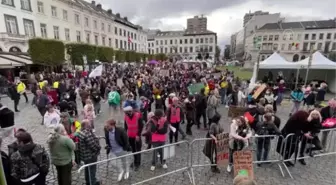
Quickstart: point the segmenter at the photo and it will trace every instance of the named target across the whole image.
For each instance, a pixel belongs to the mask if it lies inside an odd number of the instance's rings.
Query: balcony
[[[10,34],[8,33],[0,33],[0,41],[4,41],[17,42],[21,42],[23,43],[30,39],[30,37],[25,35]]]

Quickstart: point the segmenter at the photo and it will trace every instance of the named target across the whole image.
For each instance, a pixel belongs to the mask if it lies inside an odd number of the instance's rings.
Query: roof
[[[157,31],[155,35],[153,36],[187,36],[204,35],[214,35],[217,33],[208,30],[204,31],[196,31],[192,32],[185,30],[179,30],[177,31]]]
[[[261,27],[259,30],[276,30],[281,29],[279,30],[290,29],[325,29],[336,28],[336,20],[319,20],[317,21],[310,21],[292,22],[284,22],[272,23],[268,23]]]
[[[110,13],[102,8],[99,8],[96,6],[100,4],[93,4],[84,0],[73,0],[76,4],[82,7],[86,7],[88,9],[97,12],[95,13],[99,13],[102,15],[106,17],[110,17],[110,18],[114,19],[114,21],[121,24],[132,28],[137,30],[140,29],[141,29],[141,27],[130,22],[131,21],[125,20],[128,18],[126,17],[122,18],[121,16],[120,18],[120,14],[113,14],[112,12]]]

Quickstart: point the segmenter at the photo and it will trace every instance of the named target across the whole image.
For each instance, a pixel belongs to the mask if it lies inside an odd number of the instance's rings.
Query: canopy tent
[[[265,60],[259,64],[259,69],[294,69],[298,67],[299,66],[295,63],[286,61],[285,59],[281,57],[278,53],[274,52],[272,55]]]
[[[336,68],[336,62],[331,61],[318,51],[317,51],[312,55],[312,59],[310,69],[326,69],[335,70]],[[299,66],[304,66],[302,67],[307,68],[309,64],[309,57],[296,63]]]

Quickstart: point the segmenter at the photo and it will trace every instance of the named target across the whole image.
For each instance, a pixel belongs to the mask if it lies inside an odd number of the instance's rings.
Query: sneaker
[[[124,179],[127,180],[129,177],[129,172],[126,172],[124,175]]]
[[[117,182],[118,181],[119,183],[122,179],[124,174],[124,171],[122,171],[118,176]]]
[[[150,170],[153,171],[155,170],[155,166],[151,166]]]
[[[230,172],[232,171],[232,165],[230,163],[227,167],[227,172],[231,173]]]
[[[169,167],[165,164],[164,163],[162,167],[164,168],[162,169],[167,169]]]

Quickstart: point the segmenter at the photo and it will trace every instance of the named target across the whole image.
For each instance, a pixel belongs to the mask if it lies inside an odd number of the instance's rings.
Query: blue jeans
[[[276,104],[277,102],[277,105],[281,105],[283,98],[283,93],[278,93],[278,96]]]
[[[95,185],[97,184],[96,173],[97,169],[97,165],[92,165],[90,166],[85,168],[85,180],[87,185]],[[95,157],[89,160],[84,161],[84,164],[88,164],[92,163],[97,162],[97,157]]]
[[[221,88],[219,91],[221,98],[221,103],[224,104],[225,104],[225,100],[227,91],[227,88]]]

